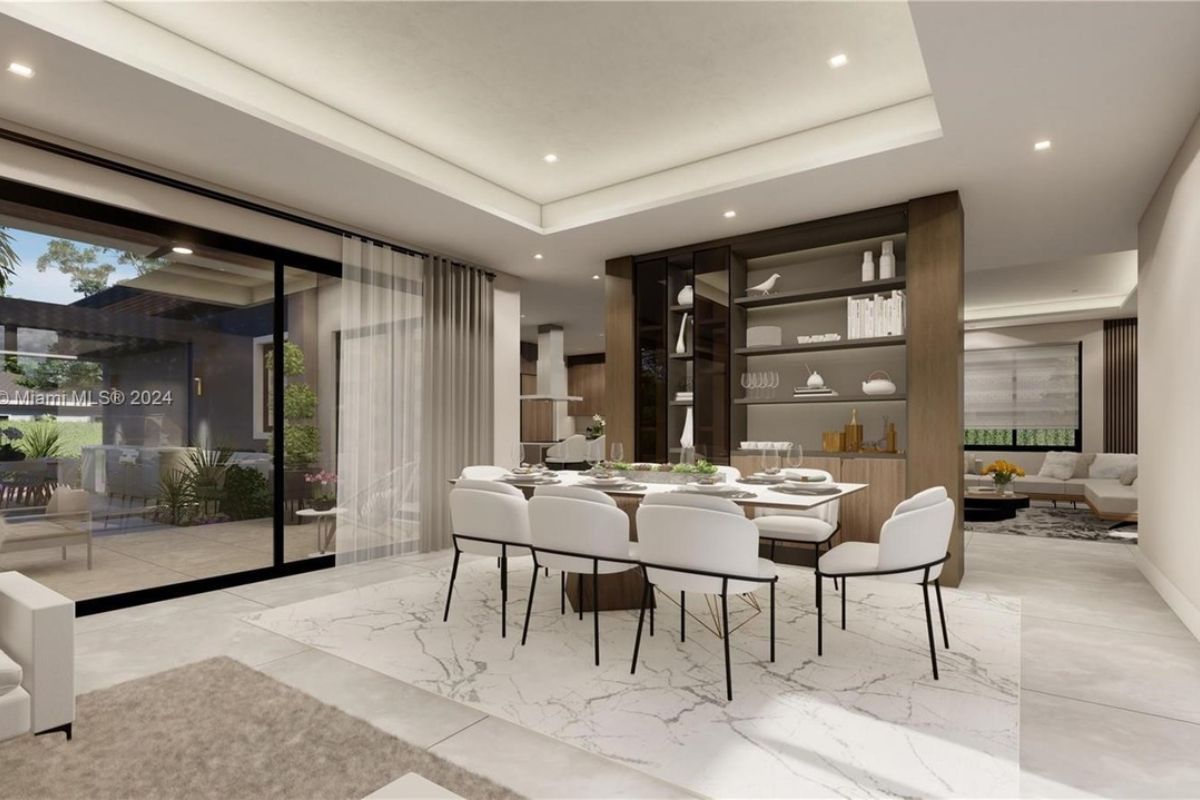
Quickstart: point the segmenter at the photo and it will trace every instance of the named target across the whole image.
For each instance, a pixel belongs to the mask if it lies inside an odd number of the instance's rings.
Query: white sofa
[[[1046,453],[1036,452],[989,452],[967,451],[966,456],[968,470],[964,477],[967,488],[989,486],[993,483],[990,476],[975,473],[972,467],[976,461],[984,467],[998,458],[1017,464],[1026,471],[1026,476],[1016,478],[1013,483],[1015,491],[1037,499],[1054,501],[1085,502],[1099,518],[1118,522],[1133,522],[1137,520],[1138,497],[1137,480],[1131,485],[1123,485],[1118,477],[1093,477],[1091,473],[1097,453],[1080,453],[1073,476],[1066,480],[1039,475]],[[1131,459],[1136,465],[1136,455]]]
[[[73,601],[17,572],[0,572],[0,741],[33,731],[37,733],[64,732],[70,740],[75,713],[74,664],[74,632],[75,606]]]

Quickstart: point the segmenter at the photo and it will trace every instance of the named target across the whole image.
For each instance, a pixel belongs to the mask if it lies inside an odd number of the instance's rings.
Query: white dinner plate
[[[704,494],[721,494],[736,493],[741,491],[738,487],[728,484],[723,483],[713,484],[702,484],[695,483],[686,485],[689,490],[698,492]]]
[[[627,482],[626,478],[617,476],[605,478],[601,477],[589,477],[579,481],[583,485],[608,486],[622,485]]]

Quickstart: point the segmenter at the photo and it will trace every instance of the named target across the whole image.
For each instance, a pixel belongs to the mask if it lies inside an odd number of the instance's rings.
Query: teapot
[[[867,380],[862,383],[862,390],[865,395],[890,395],[896,393],[896,386],[886,371],[878,370],[869,375]]]

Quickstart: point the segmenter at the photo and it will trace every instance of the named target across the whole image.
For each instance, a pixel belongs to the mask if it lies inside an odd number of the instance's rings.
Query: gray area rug
[[[995,522],[967,522],[964,526],[965,530],[992,533],[1053,538],[1061,538],[1136,544],[1138,540],[1138,530],[1136,524],[1111,531],[1113,522],[1099,519],[1087,508],[1036,506],[1019,510],[1015,519]]]
[[[229,658],[215,658],[79,696],[73,742],[61,735],[23,736],[0,744],[0,796],[7,798],[78,798],[124,800],[183,798],[242,799],[361,798],[412,771],[466,798],[514,798],[518,795],[279,682]]]

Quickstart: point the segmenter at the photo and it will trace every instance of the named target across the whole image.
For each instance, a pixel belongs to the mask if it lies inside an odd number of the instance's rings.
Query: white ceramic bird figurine
[[[756,292],[766,296],[771,293],[777,281],[782,275],[775,273],[761,283],[747,289],[747,294]]]

